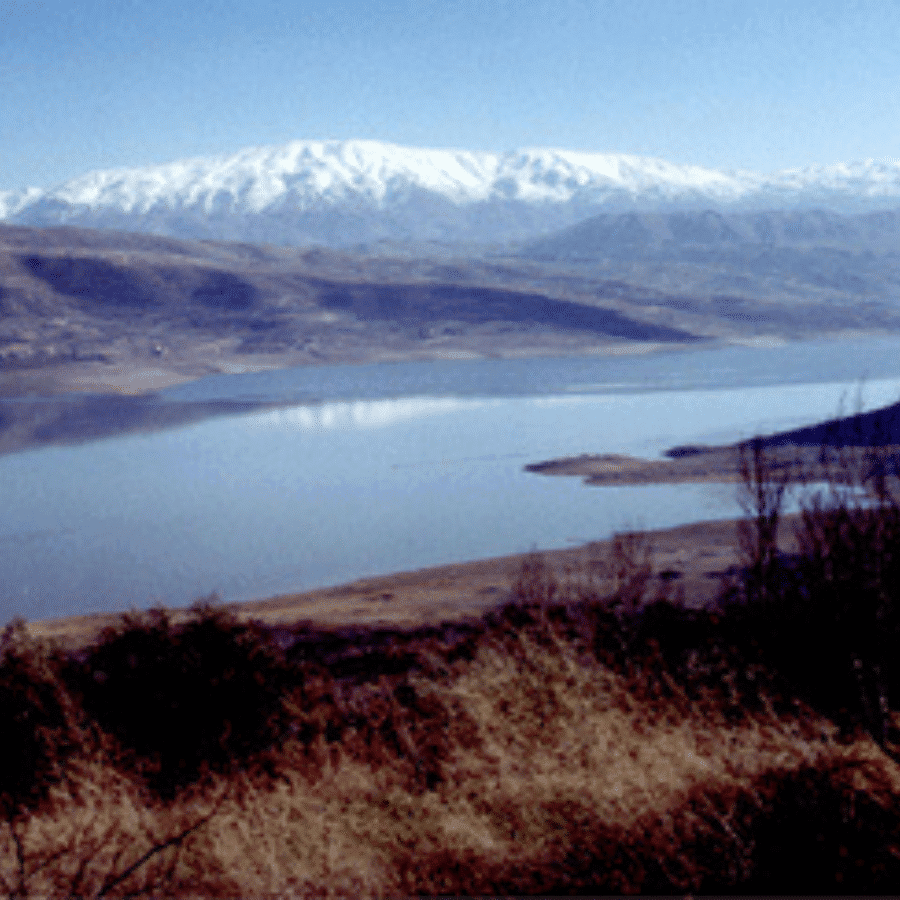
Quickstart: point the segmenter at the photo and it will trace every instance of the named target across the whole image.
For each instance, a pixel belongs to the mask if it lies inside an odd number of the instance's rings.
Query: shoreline
[[[304,621],[327,627],[360,626],[411,627],[476,616],[501,602],[508,595],[515,573],[530,554],[516,554],[367,578],[333,586],[248,601],[222,604],[243,619],[255,618],[270,624]],[[673,448],[668,459],[642,459],[630,456],[589,454],[528,464],[526,470],[540,474],[578,476],[593,485],[706,482],[732,483],[741,481],[739,445]],[[712,603],[721,588],[722,578],[737,564],[739,543],[736,531],[738,519],[688,524],[644,533],[656,548],[655,570],[695,605]],[[816,465],[822,451],[821,435],[842,436],[834,421],[763,439],[775,468],[817,474]],[[41,620],[28,625],[34,635],[82,639],[118,621],[123,613],[99,614]],[[539,551],[543,558],[560,570],[594,566],[611,547],[611,539],[568,549]],[[898,425],[896,407],[839,420],[851,423],[858,437],[860,422],[883,438],[887,427]],[[880,445],[882,450],[899,449]],[[798,440],[807,435],[809,443]]]
[[[709,447],[671,448],[664,459],[650,459],[619,454],[584,454],[527,464],[524,468],[528,472],[551,476],[581,477],[588,486],[610,486],[701,483],[740,484],[744,479],[742,468],[742,444]],[[833,473],[821,462],[821,448],[784,442],[765,447],[766,466],[770,475],[789,480],[798,475],[806,479],[827,480]]]
[[[619,454],[583,454],[572,457],[564,457],[528,464],[523,468],[528,472],[551,476],[581,477],[586,485],[600,486],[701,483],[740,483],[740,460],[736,447],[698,450],[685,457],[670,459],[649,459]]]
[[[315,368],[331,366],[360,366],[385,363],[460,361],[494,359],[558,358],[638,356],[670,352],[690,352],[743,342],[709,339],[698,343],[630,341],[571,347],[548,344],[511,348],[497,347],[490,351],[477,347],[412,347],[405,349],[374,348],[364,353],[335,351],[314,356],[300,350],[271,353],[244,354],[223,352],[212,354],[182,354],[170,360],[139,357],[112,362],[76,361],[57,362],[33,367],[0,368],[0,400],[32,396],[55,397],[77,394],[103,394],[133,396],[150,395],[164,389],[209,377],[301,368]]]
[[[249,601],[221,604],[222,608],[231,611],[242,621],[256,620],[269,627],[286,627],[302,623],[329,630],[352,627],[402,630],[476,618],[507,600],[515,577],[525,561],[536,553],[563,578],[571,571],[599,572],[611,553],[613,538],[570,548],[515,554],[374,576],[332,586]],[[738,563],[737,520],[714,520],[643,532],[651,546],[654,575],[648,591],[652,596],[661,588],[683,594],[692,607],[711,605],[718,599],[724,580]],[[86,645],[104,629],[118,623],[125,611],[28,621],[25,626],[32,636],[76,646]],[[175,620],[188,613],[188,608],[167,608]]]
[[[786,337],[782,335],[707,335],[688,341],[611,340],[592,342],[554,340],[552,335],[530,344],[490,343],[474,337],[469,341],[411,341],[404,345],[325,347],[312,351],[300,348],[273,351],[241,352],[224,342],[186,342],[160,355],[124,351],[119,347],[106,359],[77,359],[49,360],[40,365],[0,365],[0,400],[32,396],[51,397],[84,394],[141,396],[208,377],[297,368],[463,360],[642,356],[667,353],[692,353],[731,347],[770,348],[819,342],[839,343],[887,337],[882,329],[839,330]]]

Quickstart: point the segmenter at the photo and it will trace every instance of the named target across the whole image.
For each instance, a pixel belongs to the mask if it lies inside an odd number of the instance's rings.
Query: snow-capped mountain
[[[291,244],[313,242],[340,246],[384,240],[498,241],[530,237],[564,227],[599,213],[634,210],[785,208],[823,207],[846,212],[900,205],[900,162],[874,162],[786,171],[769,175],[747,172],[725,172],[633,156],[592,154],[560,150],[528,149],[499,154],[410,148],[373,141],[295,141],[283,146],[251,149],[229,156],[192,159],[159,166],[92,172],[48,190],[35,188],[0,193],[0,220],[17,224],[44,226],[65,224],[149,232],[179,237],[229,239]]]

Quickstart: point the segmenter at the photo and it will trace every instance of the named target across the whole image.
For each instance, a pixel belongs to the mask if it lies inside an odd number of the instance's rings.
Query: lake
[[[900,397],[900,360],[896,339],[882,338],[766,347],[735,347],[633,356],[467,361],[311,368],[210,378],[161,392],[152,401],[161,405],[239,400],[269,405],[257,412],[223,415],[164,430],[126,434],[70,446],[53,445],[0,457],[5,512],[0,523],[1,618],[35,618],[153,605],[186,605],[215,590],[224,600],[248,600],[395,571],[601,539],[622,528],[664,526],[737,514],[734,486],[700,485],[599,488],[522,471],[526,463],[585,452],[621,452],[652,457],[675,444],[723,442],[812,422],[855,409],[861,382],[865,409],[893,402]]]

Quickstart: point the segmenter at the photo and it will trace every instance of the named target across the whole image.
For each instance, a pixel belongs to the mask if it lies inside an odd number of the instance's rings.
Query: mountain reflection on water
[[[232,375],[212,376],[142,396],[77,394],[49,397],[0,398],[0,455],[50,445],[79,444],[127,434],[147,433],[198,423],[206,419],[271,410],[275,421],[293,421],[299,428],[372,427],[402,418],[421,416],[503,397],[635,394],[658,391],[697,391],[739,387],[842,382],[850,389],[844,401],[853,406],[852,386],[896,375],[900,367],[896,337],[749,346],[727,346],[703,350],[581,357],[459,360],[297,368]]]
[[[128,434],[145,433],[180,427],[219,416],[254,412],[273,404],[242,400],[171,401],[154,394],[138,396],[74,394],[60,397],[0,399],[0,454],[14,453],[46,446],[76,445]]]

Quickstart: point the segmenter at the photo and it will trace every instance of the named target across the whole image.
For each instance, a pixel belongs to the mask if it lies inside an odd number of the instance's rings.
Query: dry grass
[[[231,773],[165,803],[155,799],[135,780],[100,762],[80,764],[68,786],[54,788],[45,806],[17,826],[26,864],[21,872],[9,830],[0,873],[7,893],[46,896],[386,896],[445,893],[628,892],[740,888],[762,878],[762,889],[779,882],[764,879],[765,831],[786,785],[811,783],[781,804],[780,816],[802,820],[802,803],[813,804],[805,823],[827,831],[818,860],[852,881],[856,859],[838,854],[838,846],[854,846],[847,834],[869,826],[858,818],[865,805],[882,810],[891,827],[867,836],[866,860],[886,859],[889,871],[880,881],[866,868],[868,882],[877,886],[898,873],[895,803],[900,784],[900,771],[867,740],[841,744],[830,722],[811,713],[790,717],[762,711],[736,724],[710,704],[662,703],[637,699],[625,676],[586,658],[583,649],[548,626],[481,640],[471,660],[446,667],[443,677],[420,675],[412,681],[422,695],[429,691],[469,722],[442,761],[440,781],[429,790],[411,783],[402,760],[364,754],[319,737],[314,747],[288,742],[281,748],[282,778],[265,782]],[[838,813],[820,821],[822,803]],[[129,874],[129,870],[155,847],[157,851]]]
[[[860,644],[868,618],[845,603],[852,587],[878,597],[876,627],[890,632],[895,620],[893,550],[898,544],[898,503],[883,493],[881,505],[805,511],[806,557],[790,560],[777,551],[778,500],[756,493],[756,532],[746,531],[743,603],[703,612],[678,605],[653,569],[651,548],[640,535],[621,537],[607,558],[558,572],[537,555],[528,559],[511,584],[510,601],[475,622],[404,630],[268,631],[205,605],[174,621],[161,612],[125,619],[88,648],[53,652],[14,628],[6,632],[0,662],[0,703],[10,736],[1,786],[0,889],[9,896],[265,897],[616,893],[891,893],[900,881],[900,769],[887,739],[898,725],[892,706],[898,674],[882,643]],[[880,714],[873,717],[858,686],[875,675]],[[874,533],[880,542],[877,566],[863,555]],[[819,648],[796,664],[803,639]]]
[[[0,859],[0,886],[10,896],[54,896],[89,897],[166,891],[181,863],[182,844],[194,829],[201,827],[221,805],[222,784],[204,797],[185,798],[173,807],[149,802],[136,782],[116,772],[112,767],[97,761],[76,765],[64,787],[56,786],[38,812],[16,821],[8,821],[2,837],[4,854]]]

